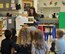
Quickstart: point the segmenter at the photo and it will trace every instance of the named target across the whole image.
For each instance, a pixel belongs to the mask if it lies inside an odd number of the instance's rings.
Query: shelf
[[[41,18],[40,21],[40,23],[47,23],[58,24],[59,22],[58,18]]]
[[[46,7],[39,7],[42,8],[61,8],[56,6],[55,7],[47,6],[49,7],[44,6]]]
[[[47,17],[42,19],[51,20],[58,20],[58,18],[49,18]]]

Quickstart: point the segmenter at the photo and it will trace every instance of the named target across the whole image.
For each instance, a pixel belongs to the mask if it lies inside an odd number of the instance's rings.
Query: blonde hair
[[[20,29],[17,41],[17,44],[21,45],[22,44],[23,44],[28,40],[30,39],[30,33],[27,28],[24,28],[24,27]],[[25,34],[23,33],[28,32]]]

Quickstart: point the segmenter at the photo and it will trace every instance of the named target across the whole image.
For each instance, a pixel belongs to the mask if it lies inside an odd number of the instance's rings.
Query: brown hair
[[[59,38],[63,37],[64,34],[62,30],[57,30],[57,34],[59,37]]]
[[[34,36],[34,45],[36,49],[40,49],[44,47],[43,46],[45,45],[45,42],[43,38],[43,33],[42,35],[41,29],[40,31],[39,29],[35,31]]]
[[[37,29],[34,34],[34,40],[42,40],[43,39],[43,35],[41,31],[42,30]]]
[[[33,13],[34,18],[37,14],[34,7],[30,7],[28,12],[28,16],[31,16],[30,9],[33,9],[34,12]]]
[[[31,41],[31,43],[34,39],[34,35],[35,31],[30,31]]]

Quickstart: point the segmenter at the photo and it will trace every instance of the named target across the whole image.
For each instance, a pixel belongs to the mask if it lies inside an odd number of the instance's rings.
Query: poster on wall
[[[3,8],[3,3],[0,3],[0,8]]]
[[[2,22],[3,22],[2,26],[2,30],[6,30],[7,28],[7,17],[1,17],[0,18],[2,18]]]
[[[6,3],[6,8],[9,8],[9,3]]]
[[[11,3],[15,3],[15,0],[11,0]]]
[[[14,10],[16,9],[15,4],[16,3],[11,3],[11,7],[13,11]]]

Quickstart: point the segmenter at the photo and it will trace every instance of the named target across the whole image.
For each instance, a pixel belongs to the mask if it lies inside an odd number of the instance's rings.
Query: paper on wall
[[[9,3],[6,3],[6,8],[9,8]]]
[[[3,8],[3,3],[0,3],[0,8]]]
[[[15,7],[15,3],[11,3],[11,7]]]
[[[11,0],[11,3],[15,3],[15,0]]]
[[[16,8],[17,7],[12,7],[12,10],[15,10]]]
[[[7,26],[7,17],[2,17],[2,30],[6,30]]]
[[[11,3],[12,10],[15,10],[16,9],[15,4],[16,3]]]
[[[12,19],[8,19],[8,23],[11,24],[12,23]]]

